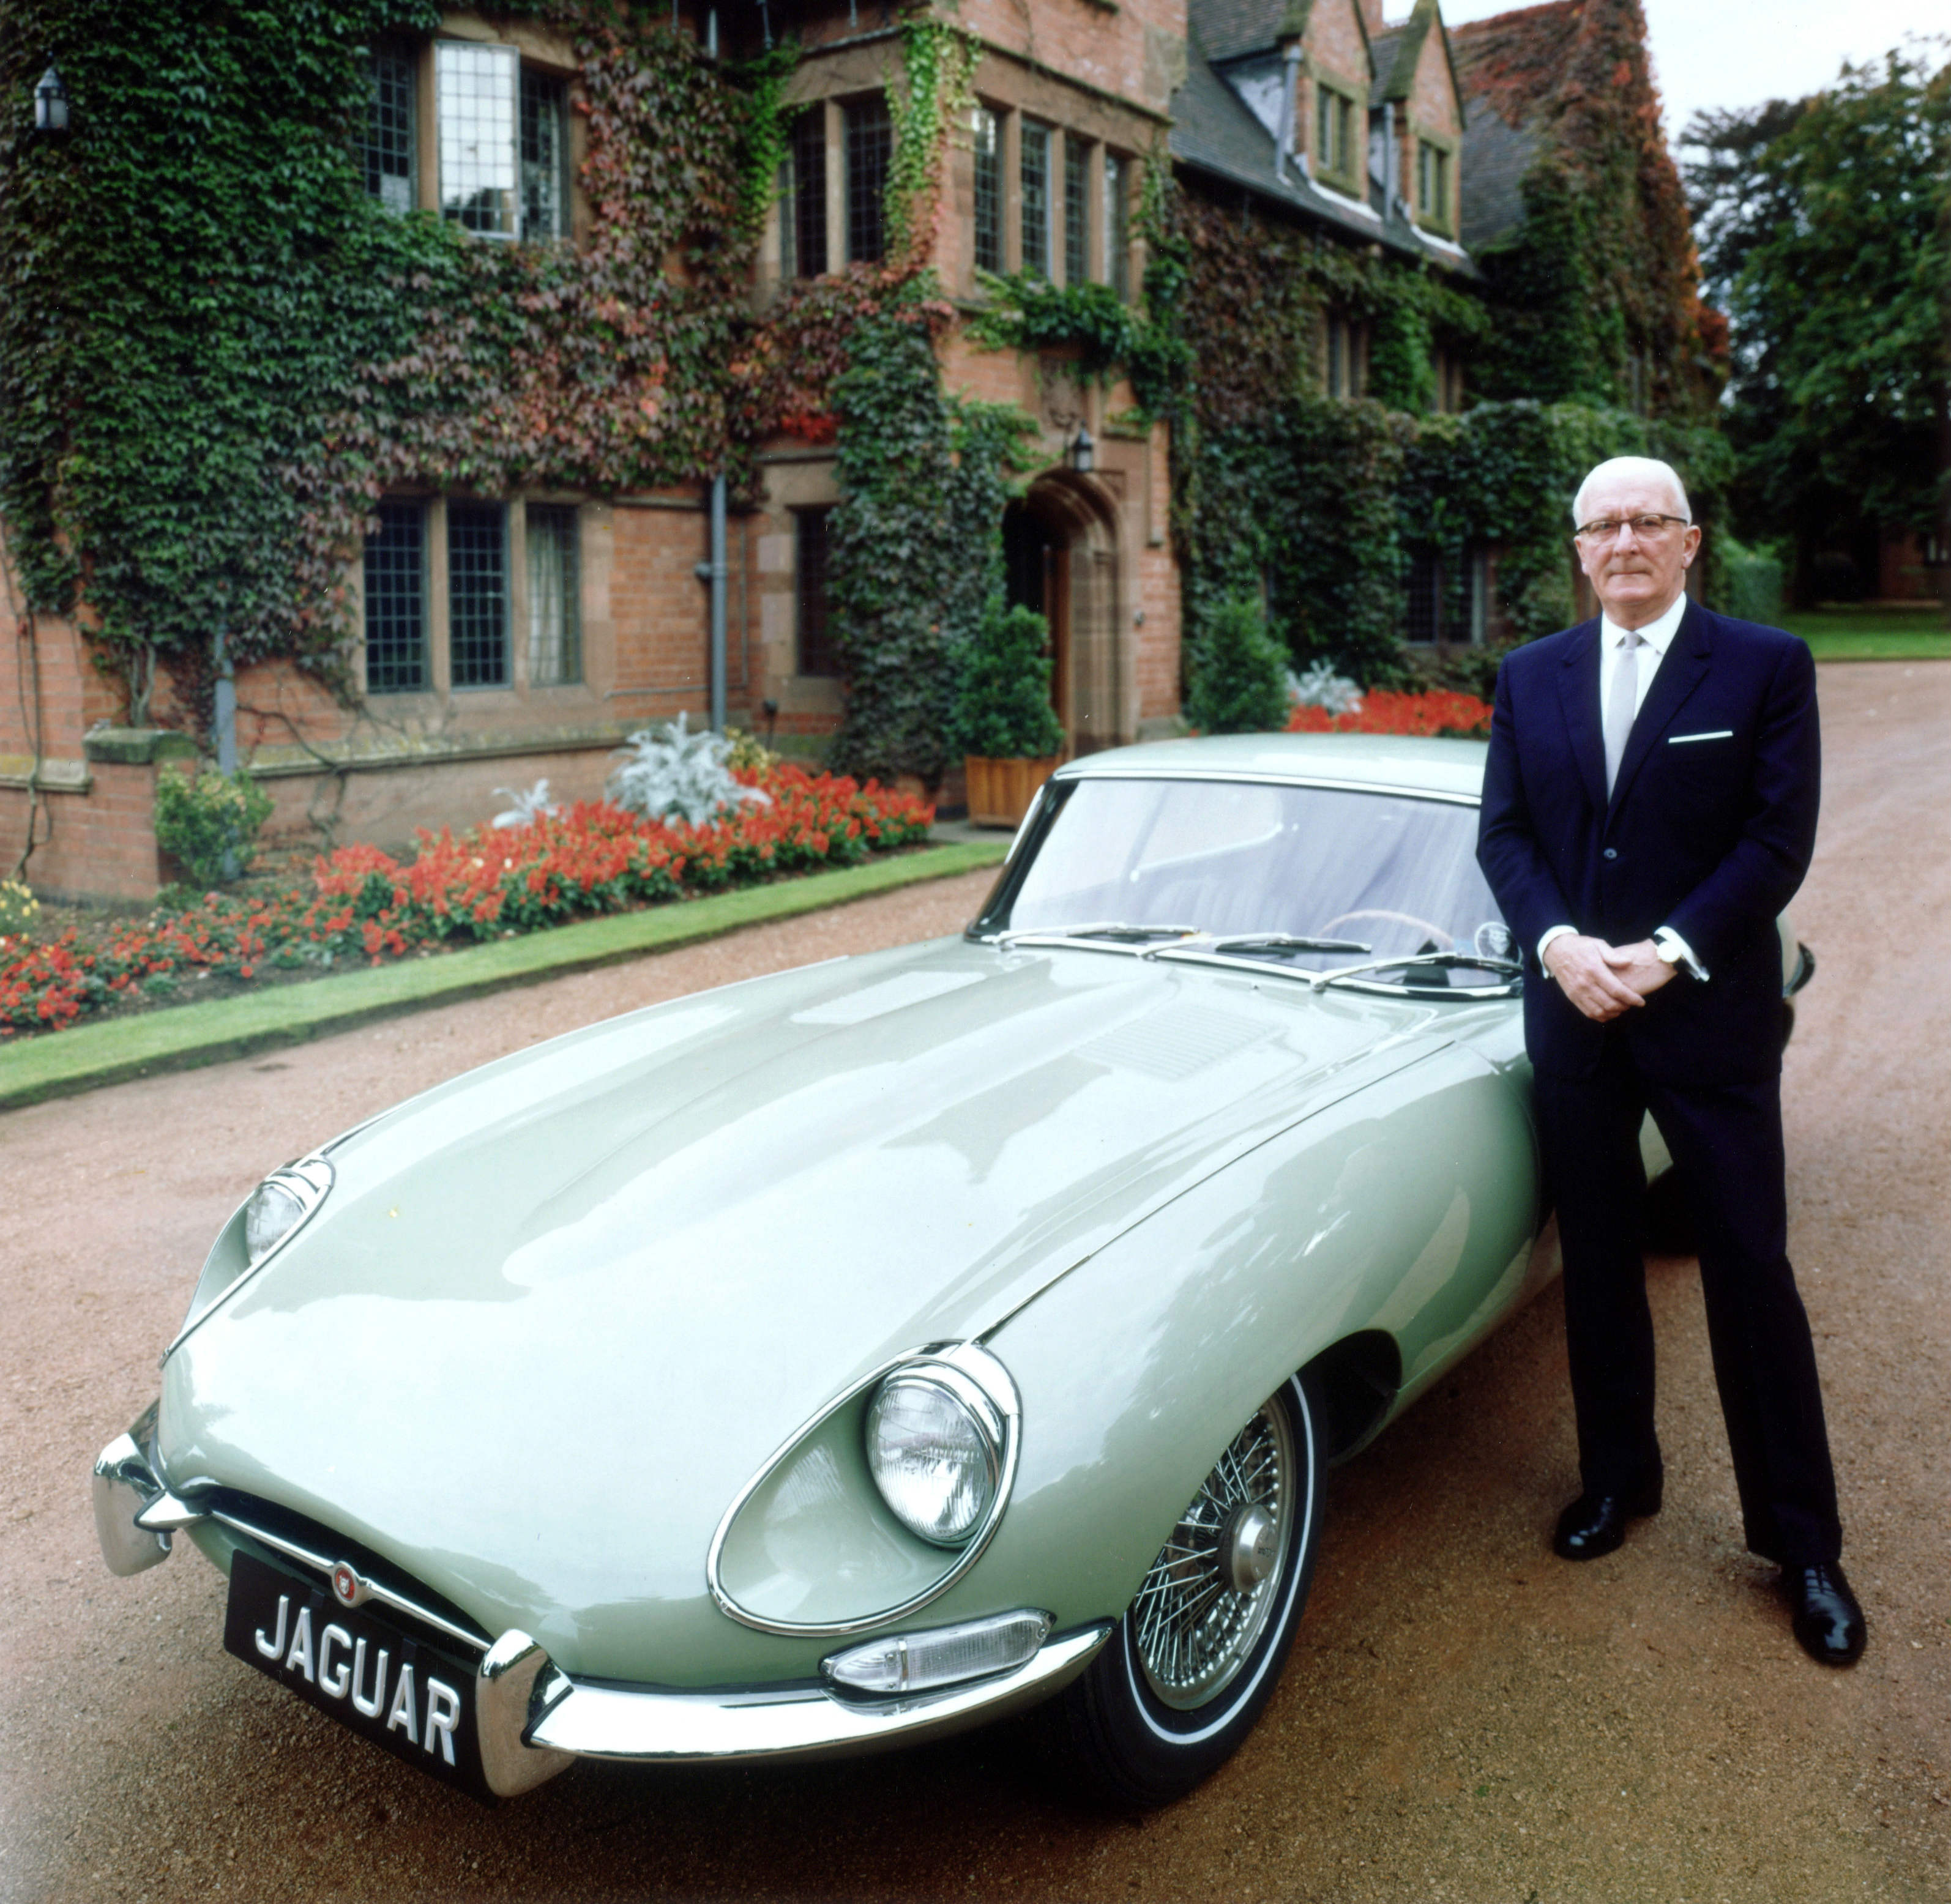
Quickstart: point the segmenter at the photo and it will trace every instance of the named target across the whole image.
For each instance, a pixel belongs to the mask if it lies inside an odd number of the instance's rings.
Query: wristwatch
[[[1697,982],[1706,983],[1709,976],[1684,940],[1669,927],[1662,927],[1656,930],[1652,936],[1657,955],[1665,962],[1672,965]]]

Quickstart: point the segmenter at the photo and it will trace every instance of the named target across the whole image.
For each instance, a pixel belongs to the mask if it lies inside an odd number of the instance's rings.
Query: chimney
[[[1384,31],[1384,0],[1358,0],[1366,27],[1372,36]]]

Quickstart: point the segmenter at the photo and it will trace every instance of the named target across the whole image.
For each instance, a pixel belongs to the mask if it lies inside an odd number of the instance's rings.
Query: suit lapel
[[[1596,619],[1576,629],[1563,661],[1559,678],[1559,690],[1572,751],[1594,813],[1603,813],[1606,807],[1603,739],[1598,705],[1600,668],[1600,624]]]
[[[1631,729],[1612,791],[1612,806],[1614,809],[1628,793],[1641,765],[1680,709],[1707,672],[1709,657],[1706,615],[1697,603],[1690,603]]]

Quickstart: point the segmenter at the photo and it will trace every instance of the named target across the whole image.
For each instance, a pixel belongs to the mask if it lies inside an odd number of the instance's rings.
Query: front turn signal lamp
[[[822,1661],[822,1674],[835,1688],[856,1694],[885,1697],[926,1691],[1013,1669],[1034,1659],[1054,1625],[1050,1615],[1039,1610],[1019,1610],[935,1629],[879,1638],[837,1652]]]

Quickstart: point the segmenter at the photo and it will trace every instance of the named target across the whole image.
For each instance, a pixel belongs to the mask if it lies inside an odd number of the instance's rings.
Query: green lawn
[[[1787,612],[1781,618],[1782,625],[1806,640],[1818,660],[1951,659],[1951,626],[1935,608],[1836,607],[1818,610]]]

